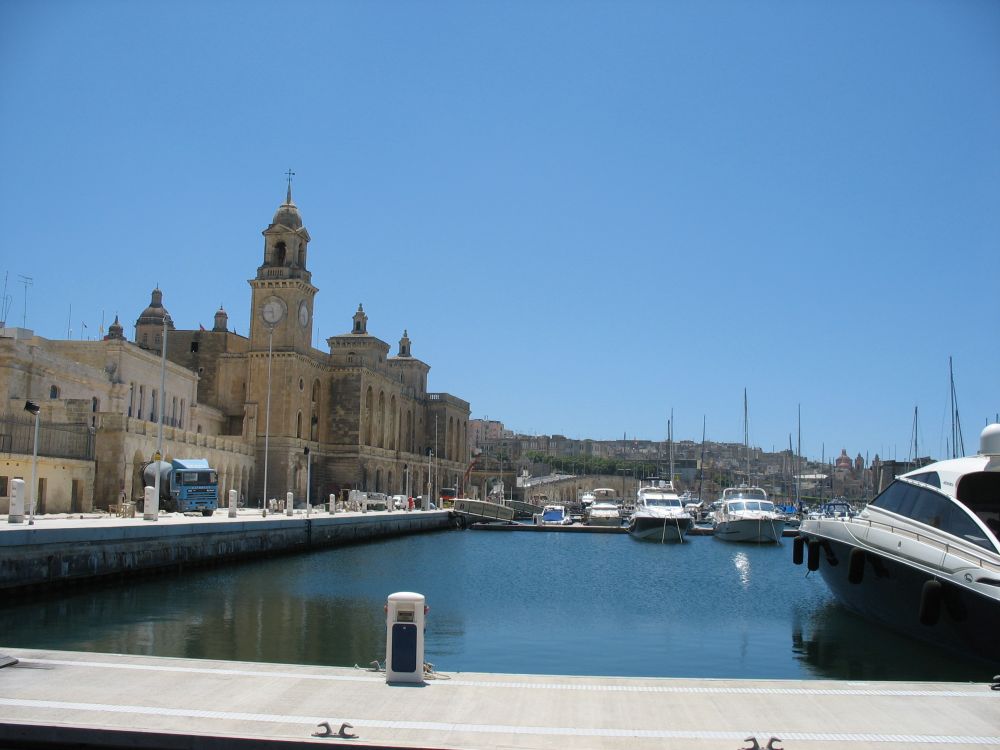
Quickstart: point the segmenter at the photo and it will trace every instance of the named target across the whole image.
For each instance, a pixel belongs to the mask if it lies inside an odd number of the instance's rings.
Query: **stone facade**
[[[251,507],[292,490],[298,503],[303,503],[308,489],[314,504],[353,488],[414,496],[458,485],[468,461],[469,403],[452,395],[427,392],[428,365],[411,356],[411,342],[405,330],[396,355],[389,356],[390,345],[368,333],[366,314],[359,304],[347,333],[327,339],[328,353],[312,347],[316,293],[307,265],[309,236],[289,190],[265,231],[262,263],[251,281],[251,324],[248,338],[229,331],[226,311],[216,311],[212,330],[177,330],[158,287],[136,321],[134,343],[126,340],[117,317],[102,341],[50,341],[21,329],[0,329],[0,469],[0,512],[7,508],[11,478],[23,477],[26,459],[30,478],[31,447],[24,442],[23,404],[28,398],[42,405],[38,491],[48,512],[87,510],[142,497],[141,469],[156,450],[161,408],[161,366],[164,374],[163,458],[205,458],[219,473],[221,505],[228,490],[235,489]],[[84,447],[61,453],[50,450],[58,427],[83,432]],[[4,430],[18,430],[18,448]],[[166,335],[166,361],[160,361]]]
[[[4,399],[0,428],[0,513],[9,509],[10,480],[17,477],[30,481],[32,444],[22,420],[25,400],[39,404],[38,512],[79,512],[107,508],[123,499],[139,500],[143,493],[141,469],[156,450],[159,429],[161,360],[157,354],[124,340],[115,323],[103,341],[54,341],[31,335],[8,335],[7,329],[0,331],[0,392]],[[224,418],[215,407],[197,404],[198,375],[189,369],[167,361],[162,374],[165,394],[163,449],[164,458],[206,458],[219,470],[220,492],[233,488],[246,493],[254,466],[253,449],[239,437],[223,436]]]
[[[346,333],[327,338],[327,353],[312,347],[317,289],[307,265],[311,238],[289,192],[264,232],[262,262],[251,280],[251,330],[246,338],[227,332],[221,309],[212,331],[172,331],[168,336],[168,358],[199,373],[198,403],[211,405],[221,413],[225,431],[253,445],[257,468],[253,475],[249,496],[254,504],[292,490],[298,502],[303,502],[308,488],[313,503],[352,489],[416,495],[426,493],[429,481],[435,494],[441,487],[456,486],[466,467],[469,403],[454,396],[427,392],[428,365],[412,356],[409,336],[404,330],[396,356],[390,356],[390,345],[369,333],[367,316],[360,304]]]

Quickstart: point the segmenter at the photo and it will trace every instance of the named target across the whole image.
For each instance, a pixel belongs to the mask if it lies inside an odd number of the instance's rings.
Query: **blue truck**
[[[143,478],[146,486],[155,486],[156,471],[160,473],[160,484],[159,501],[162,508],[169,512],[200,512],[206,516],[211,516],[218,507],[218,473],[211,467],[206,459],[173,459],[169,462],[163,461],[148,463],[143,470]]]

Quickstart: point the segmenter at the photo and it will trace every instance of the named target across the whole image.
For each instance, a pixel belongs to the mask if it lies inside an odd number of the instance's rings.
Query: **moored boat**
[[[592,526],[605,526],[620,527],[622,523],[622,515],[620,505],[613,490],[608,488],[597,488],[590,493],[593,499],[586,512],[585,519],[586,524]]]
[[[763,543],[779,543],[785,527],[785,520],[782,514],[776,511],[774,503],[768,500],[766,491],[761,488],[745,486],[724,489],[719,508],[714,512],[714,536],[725,541]]]
[[[534,523],[537,525],[568,525],[572,524],[572,519],[565,505],[553,504],[551,505],[545,505],[541,514],[534,515]]]
[[[629,522],[628,531],[634,538],[664,542],[683,542],[685,535],[692,525],[692,515],[685,510],[683,502],[670,481],[657,478],[651,478],[648,485],[641,487],[637,492],[636,506]]]
[[[899,631],[946,648],[1000,664],[1000,516],[1000,424],[990,424],[981,433],[979,455],[938,461],[899,476],[858,515],[804,518],[793,548],[794,563],[806,561],[809,571],[818,570],[835,596],[850,609]]]

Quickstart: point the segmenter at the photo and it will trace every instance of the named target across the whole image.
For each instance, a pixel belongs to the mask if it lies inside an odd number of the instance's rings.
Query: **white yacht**
[[[590,493],[593,499],[587,510],[586,523],[592,526],[605,526],[620,527],[622,520],[621,510],[613,489],[607,488],[597,488]]]
[[[725,541],[765,543],[779,543],[783,533],[786,521],[783,515],[777,511],[772,501],[768,500],[766,491],[761,488],[743,485],[739,487],[724,489],[718,508],[714,513],[714,536]]]
[[[642,487],[637,491],[636,506],[629,522],[628,531],[634,538],[664,542],[683,542],[685,535],[692,524],[692,515],[684,508],[684,504],[670,481],[657,478],[651,478],[648,485]]]
[[[805,518],[793,546],[793,561],[801,565],[805,556],[809,571],[819,570],[830,589],[846,607],[892,628],[937,645],[1000,664],[1000,526],[1000,424],[990,424],[981,433],[979,455],[938,461],[898,477],[857,516]]]

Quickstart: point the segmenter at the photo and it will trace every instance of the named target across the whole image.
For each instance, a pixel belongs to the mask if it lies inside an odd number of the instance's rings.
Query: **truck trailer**
[[[159,471],[160,479],[159,501],[162,508],[169,512],[200,512],[206,516],[211,516],[218,506],[218,483],[217,472],[211,468],[206,459],[174,459],[170,462],[162,461],[148,463],[143,470],[143,478],[146,486],[155,486],[156,471]]]

